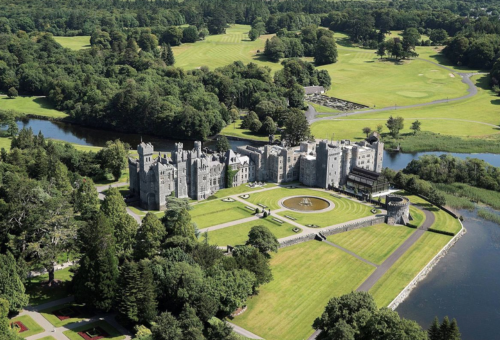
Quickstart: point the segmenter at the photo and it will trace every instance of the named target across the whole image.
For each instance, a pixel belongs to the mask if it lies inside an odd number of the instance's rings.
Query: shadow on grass
[[[42,108],[47,109],[54,109],[54,107],[47,98],[35,98],[33,101],[42,107]]]

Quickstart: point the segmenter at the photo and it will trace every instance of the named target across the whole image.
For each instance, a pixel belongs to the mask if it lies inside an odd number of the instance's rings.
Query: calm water
[[[129,144],[134,150],[140,142],[142,138],[145,142],[149,142],[153,144],[156,150],[161,151],[173,151],[175,142],[183,142],[185,149],[193,149],[193,141],[183,140],[170,140],[154,136],[124,133],[90,128],[72,124],[34,119],[30,119],[25,121],[18,121],[19,128],[32,128],[36,135],[40,130],[45,137],[82,145],[93,146],[105,146],[107,141],[118,139]],[[239,146],[253,144],[245,141],[230,141],[231,147],[235,149]],[[215,148],[215,142],[209,141],[203,145],[211,148]]]
[[[475,212],[459,211],[466,218],[464,225],[468,231],[418,286],[405,301],[396,310],[404,317],[418,321],[426,329],[436,315],[442,319],[445,315],[457,319],[464,340],[500,339],[498,332],[500,320],[500,226],[478,218]],[[32,119],[26,122],[18,122],[19,127],[31,127],[36,134],[41,130],[46,137],[89,146],[104,146],[106,141],[118,138],[128,143],[134,148],[142,140],[140,135],[99,130],[68,124]],[[413,159],[425,154],[439,155],[443,152],[425,152],[412,154],[384,152],[384,166],[398,170],[402,169]],[[153,143],[157,150],[170,151],[178,141],[143,135],[143,140]],[[452,153],[452,155],[462,158],[471,157],[482,159],[495,166],[500,166],[500,155],[490,154],[466,154]],[[230,141],[232,148],[250,143],[242,141]],[[185,148],[193,148],[193,141],[183,141]],[[215,142],[206,142],[206,146],[213,147]]]
[[[465,217],[464,226],[467,232],[438,264],[424,280],[420,282],[407,299],[397,309],[398,313],[403,317],[415,320],[424,327],[428,327],[436,315],[441,319],[447,315],[451,318],[456,318],[464,340],[483,340],[500,339],[499,329],[500,317],[500,225],[478,218],[476,212],[459,211]]]

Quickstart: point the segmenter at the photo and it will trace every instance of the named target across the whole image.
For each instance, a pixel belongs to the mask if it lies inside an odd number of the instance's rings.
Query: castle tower
[[[196,153],[196,158],[200,158],[202,154],[202,142],[200,141],[195,141],[194,144],[194,149]]]
[[[323,140],[317,145],[316,152],[316,157],[317,161],[316,168],[316,185],[322,188],[328,188],[329,186],[338,187],[340,183],[340,175],[341,151],[339,147],[333,145],[329,145],[328,140]]]
[[[153,162],[153,158],[154,148],[152,144],[148,143],[140,142],[142,143],[138,145],[137,150],[139,155],[140,171],[141,173],[146,172],[148,171],[150,167]]]
[[[384,144],[383,142],[379,140],[380,141],[375,142],[372,144],[375,149],[375,164],[374,171],[381,173],[383,168],[383,162],[384,148]]]

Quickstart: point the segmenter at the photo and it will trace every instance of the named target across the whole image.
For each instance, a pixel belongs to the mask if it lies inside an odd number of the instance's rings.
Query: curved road
[[[437,100],[430,102],[416,104],[403,106],[393,106],[377,109],[361,110],[343,113],[339,114],[343,117],[359,114],[381,112],[398,109],[404,109],[421,107],[445,103],[466,99],[475,96],[478,92],[477,88],[469,77],[476,75],[486,74],[488,73],[456,73],[456,71],[432,61],[420,58],[415,59],[430,63],[438,67],[457,74],[461,77],[461,81],[468,86],[468,94],[460,97],[443,99]],[[310,124],[317,121],[337,119],[338,116],[325,117],[321,118],[315,118],[316,114],[322,114],[322,112],[317,112],[310,104],[308,109],[305,114]]]

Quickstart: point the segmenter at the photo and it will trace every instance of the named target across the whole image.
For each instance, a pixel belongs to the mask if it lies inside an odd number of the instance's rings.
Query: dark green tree
[[[140,275],[140,281],[138,285],[139,289],[138,302],[139,300],[138,308],[139,322],[143,324],[150,324],[152,320],[154,320],[157,314],[157,303],[156,286],[153,274],[149,260],[143,260],[139,262],[138,267]]]
[[[395,117],[395,118],[391,115],[388,120],[387,119],[386,125],[389,130],[392,137],[394,138],[398,138],[399,136],[400,131],[404,128],[404,118],[402,117]]]
[[[152,335],[154,340],[177,340],[182,338],[182,330],[179,322],[170,312],[164,312],[156,318],[152,328]]]
[[[16,261],[11,253],[7,252],[6,254],[0,254],[0,299],[6,299],[9,305],[10,312],[17,312],[28,305],[29,299],[29,295],[26,294],[22,279],[19,275]]]
[[[1,297],[0,298],[0,339],[5,340],[20,340],[24,338],[18,336],[17,332],[9,326],[10,321],[8,317],[9,312],[11,309],[7,300]]]
[[[254,289],[263,284],[270,282],[273,278],[269,262],[269,258],[263,254],[256,248],[249,246],[239,246],[234,249],[233,256],[235,258],[238,265],[240,269],[245,269],[255,274],[256,279],[256,283]]]
[[[433,322],[428,330],[428,336],[429,340],[441,340],[439,326],[440,328],[438,316],[436,316],[433,321]]]
[[[250,230],[246,244],[254,247],[258,249],[261,253],[266,254],[271,251],[276,252],[278,251],[279,243],[276,237],[270,231],[267,227],[263,226],[254,226]]]
[[[301,109],[304,105],[304,88],[300,85],[298,83],[294,83],[289,89],[287,92],[287,97],[289,101],[289,106],[293,108],[297,108]]]
[[[155,214],[148,212],[142,221],[141,227],[137,229],[135,244],[135,256],[137,259],[152,258],[160,253],[162,243],[167,234],[164,226]]]
[[[109,141],[106,143],[106,147],[99,151],[98,155],[102,160],[102,164],[103,168],[110,171],[114,177],[115,181],[119,180],[121,176],[122,172],[126,166],[126,160],[128,155],[128,151],[130,148],[128,144],[122,143],[119,139],[114,141]]]
[[[190,340],[204,340],[205,338],[203,335],[203,324],[196,314],[196,310],[188,305],[185,305],[182,311],[179,316],[180,328],[182,329],[183,339]]]
[[[421,130],[421,122],[418,120],[417,120],[413,122],[410,128],[413,132],[414,136],[415,135]]]
[[[125,261],[120,269],[119,286],[119,294],[117,294],[118,304],[117,308],[119,313],[129,322],[133,324],[137,323],[139,320],[139,303],[138,299],[139,293],[139,289],[140,275],[137,264],[134,262]]]
[[[274,134],[276,133],[277,127],[275,123],[272,118],[268,116],[264,120],[261,127],[261,134],[267,135]]]
[[[382,42],[378,44],[377,55],[380,56],[381,60],[386,54],[386,43],[384,42]]]
[[[184,28],[182,34],[182,42],[187,43],[192,43],[196,42],[199,38],[199,35],[197,27],[193,25],[191,25],[189,26]]]
[[[260,35],[259,31],[256,29],[252,28],[252,30],[251,28],[248,34],[248,36],[251,41],[255,41]]]
[[[117,291],[117,282],[119,274],[118,267],[118,260],[116,256],[114,231],[111,224],[107,218],[103,213],[99,213],[94,220],[85,227],[82,233],[83,234],[84,254],[79,263],[79,267],[73,279],[74,284],[75,298],[78,302],[86,303],[91,307],[108,312],[114,304]]]
[[[8,98],[16,98],[18,96],[18,92],[16,88],[14,87],[10,87],[7,92]]]
[[[322,65],[334,63],[337,61],[338,54],[337,49],[336,43],[333,37],[323,36],[319,38],[314,50],[314,61],[316,65]]]
[[[161,56],[163,61],[164,61],[167,66],[173,66],[175,63],[175,59],[171,46],[164,43],[165,44],[162,44]]]
[[[285,57],[285,46],[282,41],[281,39],[276,36],[275,36],[270,39],[269,41],[269,38],[266,42],[264,53],[271,61],[278,62],[280,59]]]
[[[196,239],[194,226],[191,220],[191,217],[187,209],[183,208],[178,210],[167,210],[167,211],[162,219],[162,223],[164,224],[168,237],[176,236],[180,236],[185,237],[192,239]]]
[[[284,123],[285,130],[282,134],[282,139],[286,140],[288,145],[292,146],[296,146],[301,142],[310,139],[310,131],[309,124],[305,115],[301,110],[295,109],[290,109]]]
[[[92,180],[92,179],[85,177],[78,181],[78,187],[75,191],[74,198],[74,208],[76,213],[80,213],[83,219],[87,220],[94,216],[98,212],[99,208],[99,204],[98,193]]]
[[[224,153],[230,149],[230,145],[228,140],[226,136],[222,135],[219,135],[217,139],[216,148],[217,152]]]

